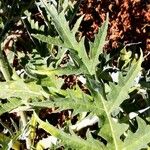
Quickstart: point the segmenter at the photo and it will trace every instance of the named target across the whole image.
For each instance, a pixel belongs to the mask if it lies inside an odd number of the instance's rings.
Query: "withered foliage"
[[[141,43],[140,47],[144,50],[142,51],[148,52],[150,49],[150,0],[85,0],[81,2],[80,9],[79,8],[78,16],[85,14],[84,21],[83,21],[80,29],[82,37],[84,35],[91,40],[95,39],[94,38],[94,34],[98,32],[98,27],[103,23],[106,17],[106,14],[109,13],[109,19],[110,23],[109,24],[108,37],[107,37],[109,42],[107,46],[107,50],[109,51],[113,49],[119,48],[121,44],[134,43],[141,42]]]

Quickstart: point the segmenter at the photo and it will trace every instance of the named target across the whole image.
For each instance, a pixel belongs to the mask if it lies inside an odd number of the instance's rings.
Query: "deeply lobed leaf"
[[[105,149],[105,147],[97,141],[92,138],[88,139],[90,140],[85,140],[81,138],[74,134],[68,135],[70,134],[68,134],[63,131],[56,128],[47,122],[45,122],[39,119],[39,117],[35,114],[36,121],[39,123],[39,127],[43,129],[52,135],[60,139],[67,148],[75,149],[88,150],[86,149],[97,150],[101,150]]]
[[[37,98],[37,97],[42,99],[44,96],[48,96],[43,90],[41,86],[36,84],[35,82],[26,83],[22,81],[24,80],[15,80],[17,81],[4,82],[0,82],[0,98],[5,99],[15,97],[20,98],[24,100],[27,100],[31,98]]]
[[[118,83],[117,85],[113,84],[111,84],[111,91],[107,96],[108,102],[107,107],[109,111],[110,114],[115,108],[119,107],[119,106],[124,100],[128,98],[128,94],[129,90],[133,85],[134,80],[137,76],[138,74],[141,70],[141,65],[143,58],[142,52],[141,55],[138,61],[138,62],[131,66],[131,67],[126,76],[124,78],[121,74],[119,77]]]

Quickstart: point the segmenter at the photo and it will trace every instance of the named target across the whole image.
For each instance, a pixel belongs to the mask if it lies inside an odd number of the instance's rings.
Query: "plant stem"
[[[19,114],[20,115],[21,127],[23,130],[25,128],[28,122],[27,123],[27,119],[26,112],[24,111],[20,111]],[[29,149],[31,148],[31,141],[29,137],[27,137],[26,140],[26,148]]]

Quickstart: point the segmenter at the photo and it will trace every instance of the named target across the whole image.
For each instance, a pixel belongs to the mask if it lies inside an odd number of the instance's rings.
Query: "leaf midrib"
[[[103,106],[105,112],[108,120],[111,132],[112,137],[114,142],[115,150],[120,150],[118,147],[117,140],[115,135],[113,131],[114,131],[111,119],[109,112],[106,106],[105,100],[102,96],[98,94],[101,98],[101,99]]]

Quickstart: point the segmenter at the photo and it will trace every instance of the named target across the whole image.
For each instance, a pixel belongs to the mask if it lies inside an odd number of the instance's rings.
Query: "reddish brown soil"
[[[98,32],[98,28],[104,21],[108,12],[109,14],[109,23],[108,38],[109,42],[107,46],[107,50],[110,51],[113,49],[119,48],[122,44],[142,42],[141,43],[140,45],[143,50],[143,51],[148,52],[150,49],[150,31],[149,33],[150,27],[150,0],[85,0],[81,3],[78,15],[81,16],[79,15],[85,14],[84,21],[83,21],[80,29],[82,36],[84,35],[91,40],[94,38],[94,34]]]

